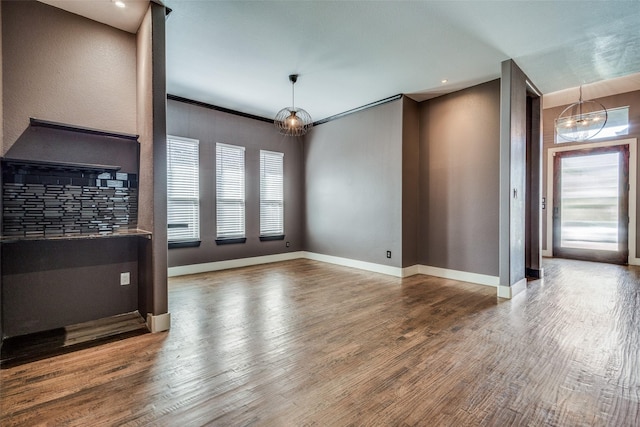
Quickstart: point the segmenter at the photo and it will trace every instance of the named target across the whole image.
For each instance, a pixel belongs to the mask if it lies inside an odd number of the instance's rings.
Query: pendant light
[[[281,134],[288,136],[301,136],[307,133],[313,126],[313,122],[311,117],[308,112],[303,109],[295,107],[294,98],[294,86],[298,78],[298,74],[293,74],[288,76],[292,84],[292,106],[284,108],[278,112],[274,120],[274,124]]]
[[[582,86],[580,86],[579,101],[565,108],[555,121],[555,127],[557,135],[566,141],[577,142],[582,142],[590,139],[596,136],[604,127],[607,121],[608,117],[606,108],[598,102],[590,100],[583,102],[582,95]]]

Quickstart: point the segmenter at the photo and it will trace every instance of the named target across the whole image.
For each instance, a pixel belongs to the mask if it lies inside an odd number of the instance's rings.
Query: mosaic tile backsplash
[[[113,171],[93,171],[73,169],[65,170],[64,167],[51,168],[20,166],[21,167],[3,165],[3,213],[2,234],[6,237],[52,237],[70,235],[95,234],[108,234],[137,227],[138,184],[136,174],[121,173]]]

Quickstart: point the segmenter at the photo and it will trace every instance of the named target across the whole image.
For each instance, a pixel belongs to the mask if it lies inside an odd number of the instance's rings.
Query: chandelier
[[[565,108],[555,121],[555,129],[558,136],[566,141],[578,142],[582,142],[590,139],[597,135],[604,127],[608,118],[607,109],[601,104],[593,100],[583,101],[582,96],[582,85],[580,89],[579,101]]]
[[[288,136],[301,136],[307,133],[312,128],[313,124],[312,119],[309,113],[303,109],[295,107],[294,98],[294,84],[296,83],[298,76],[297,74],[293,74],[288,76],[292,84],[292,106],[281,109],[276,115],[274,122],[275,126],[279,131],[279,133]]]

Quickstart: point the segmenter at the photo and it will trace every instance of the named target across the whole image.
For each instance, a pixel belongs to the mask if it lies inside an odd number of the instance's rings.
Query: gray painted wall
[[[629,135],[616,138],[603,139],[597,141],[603,141],[619,139],[632,138],[640,139],[640,90],[596,99],[596,100],[609,109],[625,106],[629,106]],[[554,147],[554,121],[567,105],[543,109],[543,139],[544,143],[543,150],[543,196],[547,198],[547,205],[549,205],[549,199],[547,193],[547,162],[548,150]],[[546,249],[550,249],[550,244],[546,238],[547,235],[546,210],[543,216],[543,232],[542,236],[543,242],[542,246]],[[636,255],[640,246],[640,215],[638,215],[636,227],[637,233],[636,240],[637,244]],[[578,143],[564,143],[563,146],[581,145]],[[640,174],[638,174],[638,180],[636,189],[640,188]],[[635,211],[640,213],[637,206]]]
[[[136,134],[136,43],[134,35],[35,1],[2,2],[2,44],[4,136],[2,155],[6,153],[28,127],[30,117],[113,131]]]
[[[418,103],[406,97],[403,97],[402,154],[402,268],[418,264],[418,249],[420,245],[419,236],[419,191],[420,159],[419,155],[420,141],[420,108]]]
[[[293,138],[280,135],[271,123],[263,122],[173,100],[168,100],[167,133],[171,135],[192,138],[200,141],[200,192],[201,246],[196,248],[178,248],[169,250],[169,267],[282,253],[303,250],[304,244],[302,225],[304,221],[303,210],[304,179],[303,170],[303,144],[301,138]],[[245,158],[246,184],[246,243],[217,246],[215,242],[216,235],[215,176],[215,142],[242,146],[246,147]],[[259,152],[262,149],[284,153],[285,231],[285,240],[260,242],[259,237]],[[287,241],[291,243],[289,249],[284,245]]]
[[[500,81],[496,80],[420,103],[420,233],[419,262],[424,265],[475,273],[497,276],[499,263],[498,250],[499,157],[500,125]]]
[[[334,120],[316,127],[308,134],[304,144],[306,196],[305,200],[306,218],[305,231],[307,251],[397,267],[402,267],[402,147],[403,101],[400,99]],[[392,251],[392,259],[386,259],[386,250]]]

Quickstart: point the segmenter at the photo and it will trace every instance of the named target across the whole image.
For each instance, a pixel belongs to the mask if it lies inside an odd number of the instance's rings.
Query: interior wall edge
[[[526,290],[527,279],[523,278],[510,286],[504,286],[500,285],[497,289],[497,296],[500,298],[511,299],[518,295],[522,293]]]

